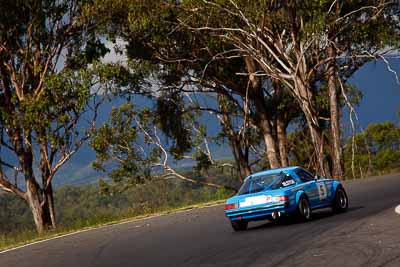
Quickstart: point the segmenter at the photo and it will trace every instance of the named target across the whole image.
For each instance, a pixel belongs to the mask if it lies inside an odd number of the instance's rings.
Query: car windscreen
[[[285,174],[281,173],[277,173],[273,174],[268,174],[262,175],[252,176],[245,180],[238,192],[238,195],[243,195],[252,193],[256,193],[264,190],[268,188],[272,185],[276,184],[283,180],[285,178]]]

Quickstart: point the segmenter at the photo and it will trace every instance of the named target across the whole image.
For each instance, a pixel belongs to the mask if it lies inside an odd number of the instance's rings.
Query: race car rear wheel
[[[309,204],[309,202],[306,196],[305,197],[304,195],[300,197],[297,207],[296,214],[297,216],[295,217],[301,221],[307,221],[311,219],[311,208]]]
[[[348,206],[348,199],[347,195],[345,191],[342,187],[338,187],[336,191],[334,199],[332,203],[332,208],[333,212],[338,213],[344,212],[347,210]]]
[[[244,220],[238,220],[234,221],[231,221],[232,229],[233,227],[234,231],[242,231],[246,230],[248,225],[248,221]]]

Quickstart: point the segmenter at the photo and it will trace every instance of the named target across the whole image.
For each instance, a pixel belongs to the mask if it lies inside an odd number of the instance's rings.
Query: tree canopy
[[[52,181],[59,168],[68,161],[88,138],[90,132],[95,126],[98,105],[101,101],[101,93],[116,84],[111,78],[117,73],[113,65],[105,65],[98,61],[108,51],[96,33],[94,21],[84,15],[89,1],[17,1],[1,1],[0,6],[1,10],[7,10],[8,14],[0,18],[0,148],[0,187],[4,190],[15,194],[28,203],[31,209],[37,229],[41,232],[56,225],[52,187]],[[20,179],[25,182],[19,185]]]
[[[88,139],[97,156],[93,166],[104,173],[122,189],[156,180],[176,178],[195,184],[218,188],[232,188],[231,184],[222,182],[212,175],[213,168],[230,168],[238,182],[258,169],[282,167],[295,163],[305,164],[319,174],[344,179],[351,172],[355,177],[357,164],[364,167],[375,164],[384,169],[395,165],[390,163],[398,148],[396,126],[388,124],[375,125],[351,139],[350,143],[343,142],[341,123],[345,107],[350,110],[351,122],[363,90],[347,83],[353,74],[370,60],[382,60],[392,72],[388,58],[399,49],[399,4],[384,0],[353,1],[311,0],[300,1],[196,0],[172,1],[75,0],[67,1],[33,0],[5,0],[0,3],[0,8],[9,14],[0,18],[0,188],[18,196],[29,204],[39,233],[56,226],[52,184],[55,174]],[[119,106],[113,108],[107,120],[97,127],[97,110],[104,98],[118,99]],[[234,164],[215,159],[210,143],[226,143],[230,146]],[[123,62],[107,63],[102,60],[114,43],[116,52],[125,55]],[[214,118],[219,124],[218,132],[211,137],[204,122],[205,114]],[[137,93],[150,99],[151,105],[143,107],[135,103]],[[190,161],[192,172],[184,172],[177,167],[184,161]]]

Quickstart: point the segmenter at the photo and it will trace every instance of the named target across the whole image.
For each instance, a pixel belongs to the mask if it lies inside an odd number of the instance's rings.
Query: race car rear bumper
[[[272,215],[272,213],[276,212],[280,212],[282,214],[290,213],[290,211],[288,203],[283,203],[285,204],[272,205],[274,206],[255,207],[247,209],[237,209],[229,211],[226,211],[226,215],[231,221],[240,220],[262,220],[267,218]]]

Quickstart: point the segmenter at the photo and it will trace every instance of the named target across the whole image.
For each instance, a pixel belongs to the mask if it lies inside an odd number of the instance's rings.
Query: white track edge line
[[[49,241],[66,237],[86,232],[105,228],[110,227],[117,226],[125,224],[137,222],[168,215],[173,215],[181,213],[190,211],[194,209],[201,209],[213,207],[218,206],[224,204],[222,203],[218,203],[214,204],[202,207],[195,207],[184,210],[179,211],[170,213],[158,214],[144,218],[136,219],[129,220],[113,224],[98,226],[100,227],[94,227],[87,229],[75,231],[70,233],[62,234],[61,235],[37,241],[12,248],[1,251],[0,250],[0,254],[5,254],[5,253],[31,246]]]

